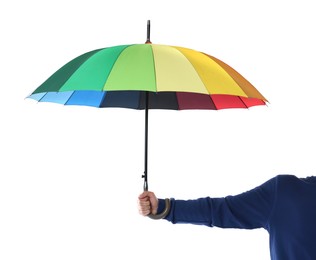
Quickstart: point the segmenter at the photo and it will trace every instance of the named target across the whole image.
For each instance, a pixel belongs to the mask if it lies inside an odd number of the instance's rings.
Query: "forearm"
[[[180,200],[170,199],[170,209],[169,214],[164,218],[167,220],[175,224],[180,223],[185,223],[199,225],[205,225],[211,227],[215,226],[222,228],[234,228],[251,229],[265,227],[265,226],[272,204],[265,203],[258,198],[260,197],[253,197],[254,195],[249,193],[249,194],[244,193],[240,195],[220,198],[213,198],[207,197],[194,200]],[[164,207],[164,200],[159,200],[158,214]]]
[[[206,198],[203,198],[195,200],[180,200],[170,199],[170,210],[169,214],[165,218],[165,219],[175,224],[178,223],[186,223],[199,225],[203,225],[212,226],[211,213],[211,209],[210,200]],[[163,211],[165,205],[165,201],[159,198],[158,214]]]

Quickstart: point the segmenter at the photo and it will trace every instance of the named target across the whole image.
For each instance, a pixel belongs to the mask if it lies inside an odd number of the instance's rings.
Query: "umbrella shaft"
[[[149,100],[148,96],[149,96],[147,91],[146,90],[145,97],[145,155],[144,176],[143,174],[144,180],[144,191],[147,191],[148,189],[147,170],[148,172],[148,106]]]

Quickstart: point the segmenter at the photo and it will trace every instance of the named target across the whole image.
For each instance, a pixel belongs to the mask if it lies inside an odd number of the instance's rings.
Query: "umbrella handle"
[[[162,213],[154,215],[155,214],[152,214],[146,215],[150,218],[155,220],[162,219],[167,216],[170,210],[170,199],[166,198],[165,201],[165,208]]]

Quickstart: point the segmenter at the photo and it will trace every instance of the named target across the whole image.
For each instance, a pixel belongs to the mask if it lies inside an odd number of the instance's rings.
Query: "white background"
[[[14,0],[0,2],[1,43],[0,56],[0,107],[1,119],[0,152],[0,260],[101,259],[269,259],[269,234],[263,229],[249,231],[186,225],[173,225],[165,221],[155,221],[139,216],[137,208],[137,196],[142,190],[142,180],[144,152],[144,112],[124,109],[100,109],[85,107],[67,107],[55,104],[33,102],[24,98],[65,63],[85,52],[103,47],[145,42],[147,19],[151,20],[151,39],[153,43],[183,46],[208,53],[224,61],[246,77],[269,101],[268,107],[256,107],[246,110],[198,111],[150,111],[149,126],[149,186],[159,197],[190,198],[233,195],[250,189],[278,174],[294,174],[300,177],[315,175],[315,108],[314,104],[315,86],[315,8],[312,0],[290,1],[250,1],[243,0],[205,1],[161,0],[153,1],[127,0],[105,1],[59,1]]]

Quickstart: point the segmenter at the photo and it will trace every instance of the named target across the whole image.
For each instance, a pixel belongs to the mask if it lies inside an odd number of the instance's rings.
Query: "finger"
[[[147,215],[151,213],[151,209],[152,209],[150,202],[151,201],[146,200],[148,201],[139,201],[138,206],[139,213],[142,215]]]
[[[148,198],[150,193],[149,191],[145,191],[139,195],[138,198],[141,199]]]
[[[144,202],[149,202],[150,200],[150,198],[149,197],[145,197],[145,198],[138,199],[138,201],[139,203]]]
[[[146,216],[150,214],[152,212],[149,210],[139,210],[139,213],[144,216]]]
[[[138,201],[139,208],[140,207],[145,207],[143,208],[147,207],[151,207],[151,204],[149,200],[140,200],[142,201]]]
[[[151,208],[149,207],[139,207],[139,213],[142,215],[147,215],[151,213]]]

